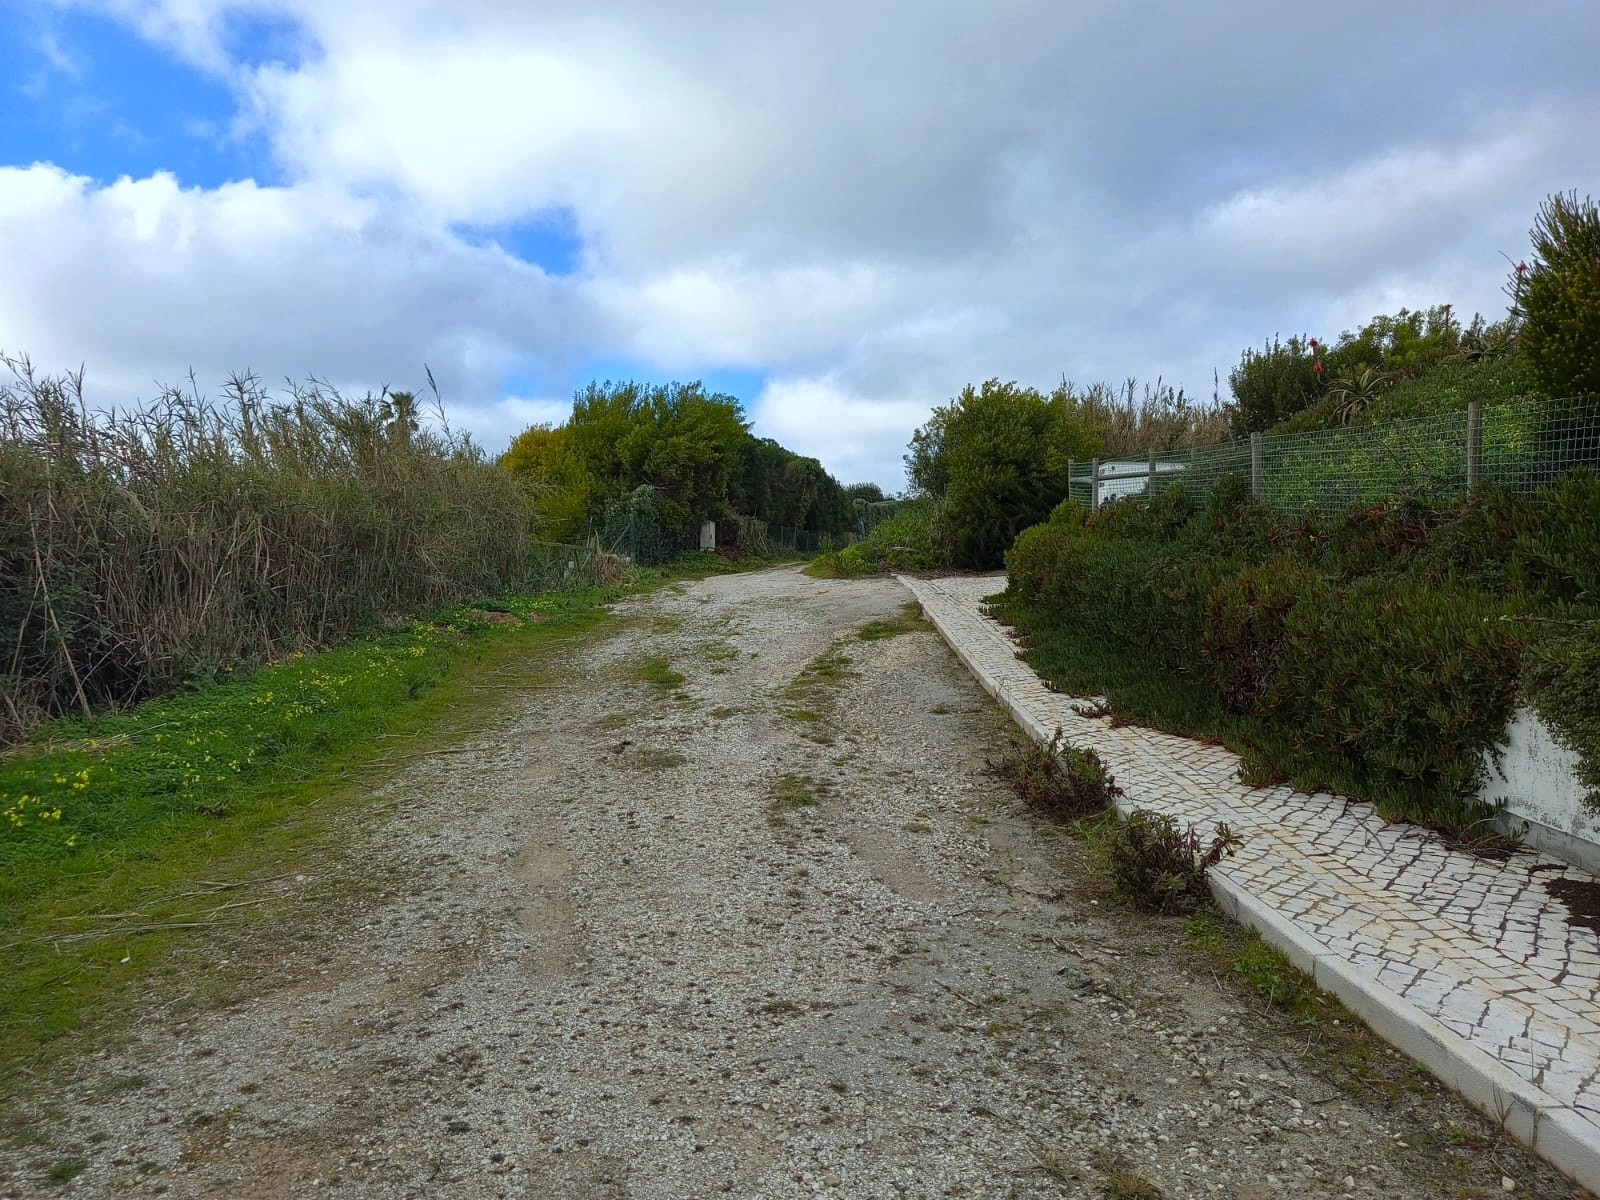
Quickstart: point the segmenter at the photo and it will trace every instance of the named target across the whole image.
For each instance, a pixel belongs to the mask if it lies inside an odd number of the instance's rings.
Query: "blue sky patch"
[[[0,86],[0,165],[23,166],[42,161],[108,183],[125,174],[139,179],[162,169],[173,172],[185,186],[215,187],[231,180],[253,178],[262,183],[276,182],[265,144],[255,137],[241,141],[230,133],[236,104],[226,84],[181,62],[128,27],[106,17],[79,11],[42,12],[9,0],[0,0],[0,15],[11,30],[8,77]]]
[[[232,62],[253,69],[270,65],[279,65],[293,69],[301,65],[306,56],[307,44],[304,33],[295,21],[279,14],[259,13],[232,13],[227,19],[222,38],[224,51]]]
[[[496,244],[509,254],[554,276],[571,275],[581,266],[582,240],[578,232],[574,213],[568,208],[558,208],[531,218],[491,226],[455,225],[450,232],[472,245]]]

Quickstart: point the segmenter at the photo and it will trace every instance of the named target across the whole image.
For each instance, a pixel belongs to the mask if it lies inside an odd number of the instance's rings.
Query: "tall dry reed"
[[[298,649],[326,646],[380,623],[470,597],[517,589],[549,558],[534,545],[538,530],[526,490],[442,420],[422,422],[413,395],[387,392],[354,400],[313,379],[275,400],[252,375],[233,377],[215,403],[190,386],[165,390],[153,403],[113,412],[92,412],[84,402],[83,374],[43,375],[25,358],[0,357],[10,376],[0,387],[0,741],[11,739],[48,717],[75,710],[89,714]]]
[[[1173,450],[1215,444],[1229,438],[1228,409],[1215,397],[1211,403],[1197,401],[1158,379],[1154,385],[1145,384],[1141,392],[1136,380],[1130,378],[1119,388],[1100,382],[1080,391],[1069,381],[1064,380],[1051,397],[1072,407],[1101,437],[1101,458],[1115,458],[1141,455],[1150,451]]]

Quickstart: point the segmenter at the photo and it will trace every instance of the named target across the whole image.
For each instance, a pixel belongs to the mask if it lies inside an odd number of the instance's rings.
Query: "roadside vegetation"
[[[1461,321],[1448,305],[1378,317],[1330,342],[1298,336],[1246,351],[1229,378],[1233,400],[1222,415],[1187,411],[1180,396],[1157,397],[1147,421],[1128,421],[1116,453],[1159,449],[1209,436],[1302,431],[1459,412],[1470,402],[1540,398],[1546,405],[1511,433],[1530,446],[1560,437],[1564,472],[1542,488],[1402,491],[1353,507],[1285,512],[1251,501],[1247,475],[1227,474],[1191,498],[1176,481],[1156,496],[1119,499],[1094,512],[1067,498],[1064,459],[1103,453],[1112,442],[1066,393],[1047,397],[998,382],[968,389],[914,436],[907,462],[927,530],[917,565],[1006,566],[1010,584],[995,613],[1022,633],[1030,662],[1065,693],[1108,696],[1113,718],[1225,743],[1246,758],[1246,782],[1331,790],[1373,800],[1383,812],[1471,839],[1491,836],[1496,804],[1479,796],[1516,705],[1530,704],[1579,755],[1593,802],[1600,792],[1600,475],[1600,431],[1594,427],[1595,361],[1600,360],[1600,208],[1573,195],[1552,197],[1538,214],[1530,261],[1516,264],[1506,285],[1513,307],[1501,322]],[[871,539],[817,564],[846,575],[897,563]],[[1353,468],[1328,454],[1305,466],[1327,474]],[[1485,421],[1485,448],[1505,430]]]
[[[572,413],[563,425],[535,425],[516,437],[500,462],[524,485],[540,524],[555,540],[580,541],[592,535],[646,566],[666,562],[697,545],[702,521],[719,522],[719,546],[760,556],[779,546],[812,548],[823,536],[841,539],[856,526],[855,489],[846,489],[814,459],[797,455],[770,439],[753,437],[738,399],[705,391],[699,383],[659,385],[609,381],[590,385],[575,396]]]
[[[719,521],[719,551],[727,557],[762,559],[852,528],[858,502],[815,462],[751,435],[738,401],[691,386],[593,385],[579,393],[567,426],[529,430],[497,461],[451,426],[435,391],[427,404],[401,390],[354,398],[314,379],[274,397],[252,376],[234,377],[214,401],[189,388],[164,390],[152,403],[107,413],[89,408],[82,373],[48,376],[22,357],[0,359],[0,534],[0,747],[70,711],[90,721],[135,703],[218,683],[295,653],[311,653],[387,630],[476,596],[573,591],[620,582],[630,566],[657,566],[698,551],[701,521]]]
[[[337,857],[339,832],[375,809],[374,787],[408,763],[454,752],[507,700],[561,687],[559,665],[571,644],[606,622],[613,599],[733,566],[708,554],[601,589],[479,600],[439,611],[394,632],[319,654],[295,654],[243,677],[95,719],[58,719],[0,756],[0,942],[8,968],[0,974],[0,1061],[19,1068],[77,1037],[153,971],[165,971],[220,933],[266,919],[299,890],[291,881]],[[639,670],[653,686],[670,689],[675,672],[652,661]]]
[[[1473,401],[1493,405],[1537,398],[1549,402],[1600,395],[1600,213],[1592,201],[1571,194],[1552,196],[1537,214],[1529,260],[1516,264],[1506,287],[1512,305],[1503,319],[1465,318],[1446,303],[1375,316],[1359,328],[1330,339],[1304,334],[1272,337],[1259,348],[1247,348],[1228,376],[1228,394],[1196,399],[1162,384],[1078,387],[1066,381],[1049,393],[996,378],[963,389],[914,433],[905,459],[910,494],[893,519],[867,531],[864,540],[820,556],[812,571],[827,577],[848,577],[892,571],[996,570],[1021,531],[1043,522],[1069,494],[1069,466],[1086,467],[1091,460],[1140,460],[1152,453],[1242,443],[1252,433],[1290,434],[1460,413]],[[1564,447],[1564,460],[1600,466],[1600,437],[1576,403],[1569,414],[1556,407],[1544,429],[1509,431],[1531,447],[1556,428],[1578,423],[1580,445]],[[1339,468],[1324,456],[1304,465],[1324,474]]]
[[[1454,506],[1404,500],[1346,513],[1289,518],[1248,502],[1239,487],[1218,489],[1204,509],[1191,505],[1177,487],[1152,504],[1117,504],[1091,514],[1071,502],[1020,538],[1008,558],[1011,581],[995,612],[1024,633],[1027,657],[1045,677],[1070,694],[1107,696],[1115,719],[1225,743],[1248,760],[1252,783],[1290,780],[1301,790],[1329,789],[1374,800],[1385,813],[1469,836],[1487,835],[1493,807],[1478,800],[1487,761],[1519,700],[1530,702],[1597,762],[1593,696],[1600,694],[1593,644],[1600,610],[1600,477],[1578,472],[1535,499],[1484,488]]]

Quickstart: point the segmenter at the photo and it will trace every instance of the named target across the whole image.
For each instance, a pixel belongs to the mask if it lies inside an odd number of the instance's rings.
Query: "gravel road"
[[[1356,1070],[1322,1053],[1323,1032],[1294,1023],[1186,948],[1182,921],[1145,918],[1114,906],[1081,847],[1032,821],[984,769],[1009,727],[926,625],[865,641],[867,623],[904,620],[905,591],[891,580],[821,582],[786,569],[714,578],[633,601],[560,666],[559,685],[511,696],[473,750],[418,759],[379,793],[392,807],[357,830],[341,867],[348,901],[276,936],[216,1000],[195,1003],[196,980],[159,984],[127,1044],[96,1056],[51,1090],[56,1117],[31,1150],[0,1166],[0,1196],[697,1198],[730,1197],[1399,1197],[1576,1195],[1482,1120],[1380,1048]],[[50,1183],[42,1172],[67,1156],[88,1164],[68,1183]]]

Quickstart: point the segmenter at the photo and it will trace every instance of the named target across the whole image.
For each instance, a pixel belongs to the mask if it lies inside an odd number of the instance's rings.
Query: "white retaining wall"
[[[1558,742],[1545,722],[1529,709],[1519,708],[1508,728],[1509,742],[1498,765],[1490,758],[1489,777],[1480,794],[1486,801],[1506,804],[1502,824],[1507,831],[1521,834],[1529,845],[1600,875],[1600,816],[1584,804],[1586,790],[1580,782],[1578,755]]]

